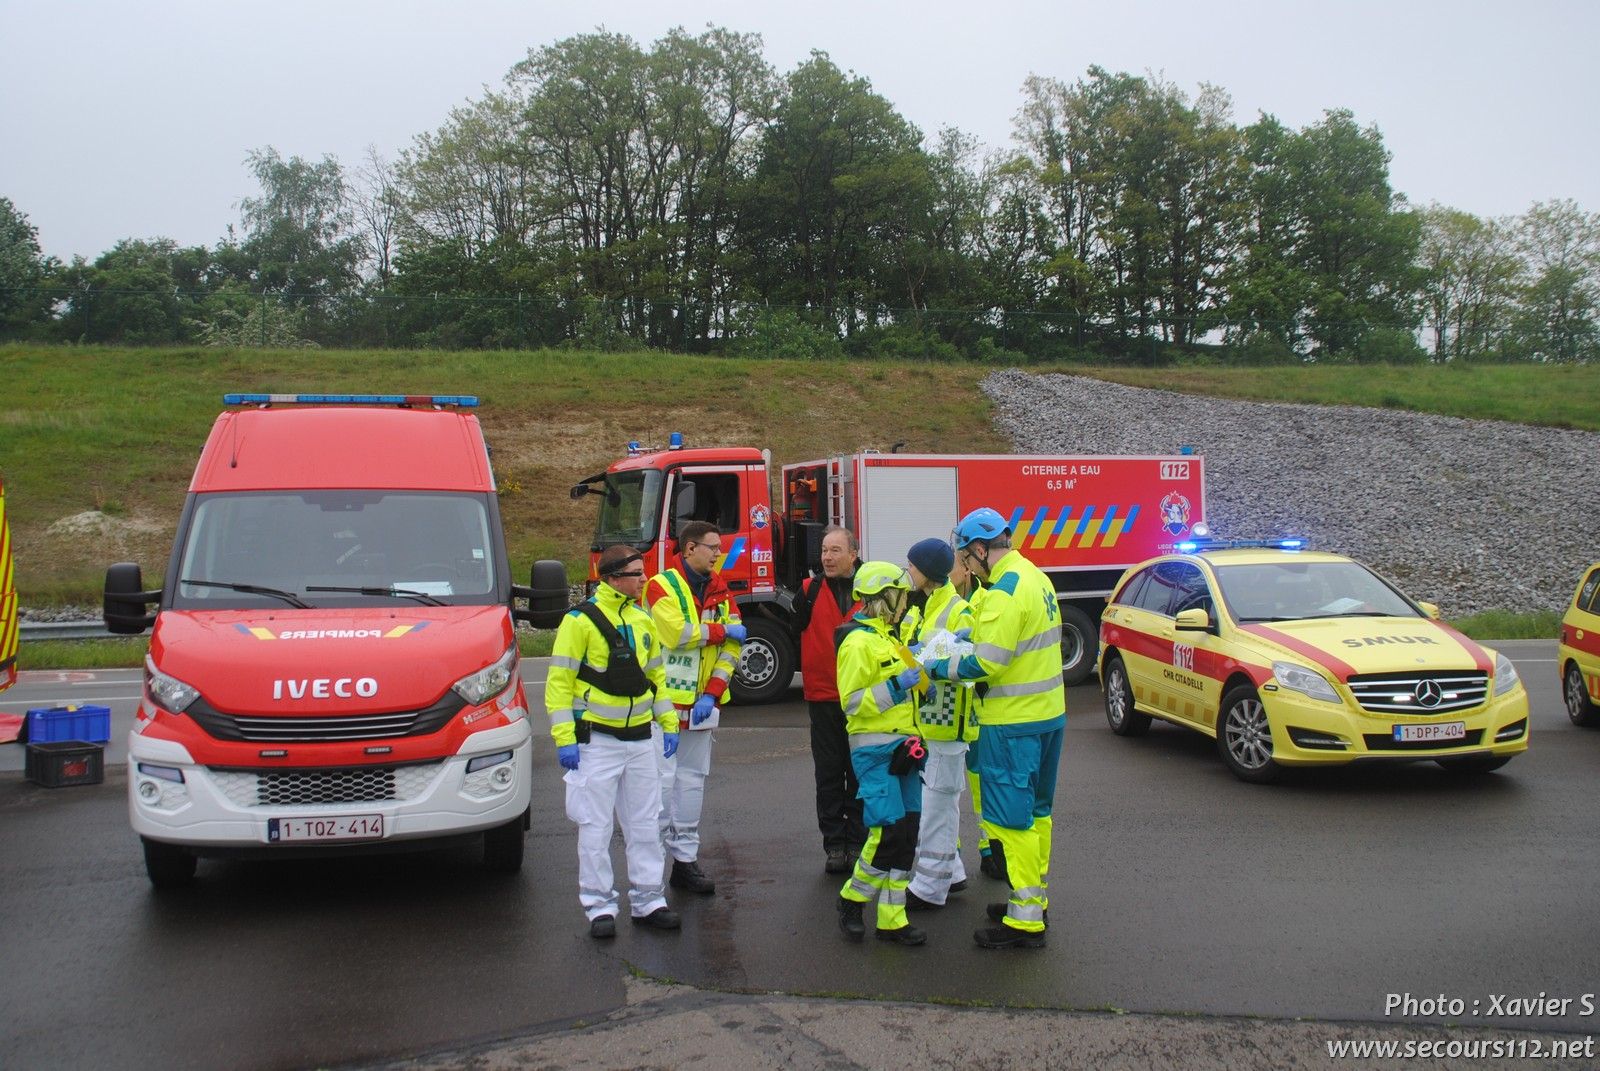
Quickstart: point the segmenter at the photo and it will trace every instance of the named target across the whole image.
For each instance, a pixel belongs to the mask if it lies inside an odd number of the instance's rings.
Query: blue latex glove
[[[747,628],[741,623],[736,623],[725,626],[725,639],[734,641],[742,644],[747,640]]]
[[[909,667],[897,675],[895,681],[903,691],[911,689],[920,679],[921,673],[920,667]]]
[[[949,666],[949,660],[941,658],[927,664],[925,668],[931,678],[936,681],[943,681],[948,680]]]
[[[919,656],[924,646],[923,642],[916,642],[908,645],[908,649],[913,656]]]
[[[564,745],[558,747],[558,756],[560,765],[567,770],[574,771],[578,770],[580,753],[578,744]]]
[[[711,716],[715,703],[712,697],[708,693],[700,695],[691,708],[691,725],[699,725]]]
[[[971,627],[964,627],[957,630],[953,633],[955,639],[959,641],[967,641],[971,639]]]
[[[678,748],[680,737],[678,733],[663,733],[663,750],[664,758],[671,759],[675,754]]]

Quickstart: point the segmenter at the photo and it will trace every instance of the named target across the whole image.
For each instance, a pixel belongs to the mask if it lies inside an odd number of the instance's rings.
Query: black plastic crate
[[[104,748],[99,744],[76,741],[31,743],[26,746],[25,767],[26,779],[36,784],[50,788],[97,784],[103,782],[104,764]]]

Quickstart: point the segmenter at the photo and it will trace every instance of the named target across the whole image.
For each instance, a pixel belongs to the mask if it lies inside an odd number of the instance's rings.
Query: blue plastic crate
[[[101,706],[85,704],[73,706],[28,709],[27,714],[28,725],[27,738],[30,743],[44,743],[70,741],[105,743],[110,741],[110,708]]]

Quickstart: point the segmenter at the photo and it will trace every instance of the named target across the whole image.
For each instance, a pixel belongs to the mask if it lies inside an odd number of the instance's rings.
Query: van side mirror
[[[569,591],[565,567],[560,561],[542,560],[534,563],[530,571],[530,583],[527,588],[513,587],[513,596],[527,599],[527,609],[518,609],[513,606],[512,615],[514,621],[525,621],[535,628],[552,629],[557,627],[569,608]]]
[[[156,614],[145,612],[145,606],[162,598],[162,590],[147,591],[143,589],[142,570],[137,563],[122,562],[111,565],[107,570],[103,595],[103,620],[108,632],[119,635],[138,635],[155,624]]]
[[[1435,604],[1428,602],[1419,601],[1418,605],[1432,620],[1441,620],[1442,616],[1439,607]]]
[[[672,517],[672,535],[676,540],[679,529],[694,516],[697,506],[697,487],[693,480],[686,480],[678,484],[674,494]]]
[[[1178,631],[1196,631],[1205,632],[1210,630],[1211,626],[1210,617],[1206,610],[1199,608],[1193,608],[1181,611],[1174,618],[1174,628]]]

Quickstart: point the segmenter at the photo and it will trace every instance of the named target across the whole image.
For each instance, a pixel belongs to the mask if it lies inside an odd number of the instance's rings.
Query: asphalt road
[[[636,974],[715,990],[1380,1023],[1446,1022],[1594,1033],[1598,1017],[1577,999],[1600,990],[1600,922],[1593,908],[1600,839],[1590,818],[1600,733],[1572,729],[1561,708],[1552,642],[1499,644],[1516,661],[1532,695],[1533,749],[1497,774],[1463,781],[1429,764],[1309,771],[1271,788],[1237,783],[1201,737],[1158,724],[1143,740],[1113,737],[1094,688],[1073,688],[1058,800],[1049,950],[1037,953],[985,953],[969,937],[1000,888],[980,876],[952,908],[917,917],[931,937],[923,949],[845,944],[834,926],[837,878],[825,875],[814,820],[804,706],[798,700],[730,712],[717,738],[701,863],[719,884],[712,898],[673,897],[686,918],[681,934],[623,929],[609,945],[590,941],[577,900],[574,831],[564,816],[553,750],[542,747],[527,868],[515,879],[482,874],[470,852],[310,862],[201,863],[198,886],[173,897],[151,892],[125,814],[126,781],[112,746],[104,785],[46,791],[22,780],[22,748],[0,746],[0,1062],[17,1067],[291,1067],[380,1061],[559,1029],[624,1009]],[[0,710],[15,711],[49,701],[109,699],[118,736],[132,717],[138,674],[112,673],[61,683],[30,676],[0,699]],[[1557,1015],[1490,1015],[1496,1000],[1541,996],[1571,999]],[[1460,1014],[1385,1009],[1390,994],[1463,1000]]]

